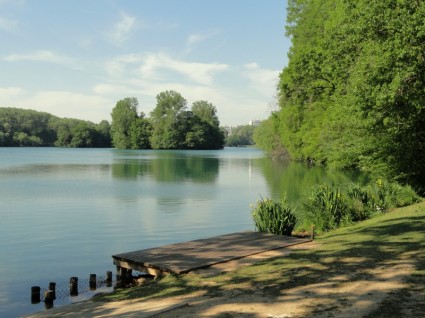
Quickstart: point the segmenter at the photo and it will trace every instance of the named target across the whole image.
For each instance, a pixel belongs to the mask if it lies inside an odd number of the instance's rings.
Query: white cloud
[[[105,119],[110,121],[110,113],[116,102],[114,98],[109,98],[104,96],[100,96],[96,94],[84,94],[68,91],[42,91],[31,93],[19,87],[0,87],[0,107],[14,107],[26,109],[29,108],[39,111],[46,112],[61,117],[75,118],[97,122]]]
[[[77,69],[81,68],[74,60],[64,55],[59,54],[55,52],[47,50],[39,50],[34,52],[23,54],[11,54],[3,58],[3,60],[11,62],[29,61],[42,62],[58,64],[63,65]]]
[[[156,53],[154,54],[150,53],[145,56],[143,65],[139,68],[143,77],[150,77],[158,79],[163,75],[161,71],[174,71],[199,84],[210,85],[213,81],[213,75],[220,72],[227,70],[229,66],[227,64],[219,63],[206,63],[190,62],[174,59],[163,53]]]
[[[187,39],[187,44],[188,46],[192,46],[196,44],[204,41],[218,34],[218,31],[211,31],[213,32],[209,32],[199,33],[201,32],[194,33],[189,35]]]
[[[139,99],[141,112],[149,113],[156,105],[156,95],[165,90],[175,90],[188,100],[189,105],[197,100],[207,100],[217,107],[219,116],[222,120],[222,124],[242,124],[247,123],[252,119],[261,119],[268,116],[268,105],[276,93],[275,86],[279,72],[271,70],[263,69],[257,64],[253,63],[238,67],[219,63],[201,63],[177,59],[171,57],[164,53],[150,53],[146,54],[132,54],[119,56],[106,63],[107,76],[93,86],[93,94],[112,100],[114,104],[120,99],[127,97],[135,97]],[[234,83],[236,88],[228,84]]]
[[[273,70],[261,68],[257,63],[249,63],[244,65],[244,76],[251,81],[251,86],[255,89],[259,91],[268,96],[273,96],[275,93],[280,71],[278,70]]]
[[[120,13],[121,20],[115,24],[113,28],[107,35],[108,40],[113,44],[118,45],[120,45],[124,43],[128,38],[131,31],[135,28],[136,24],[136,18],[128,15],[123,12]]]
[[[104,119],[110,120],[110,117],[105,114],[109,114],[116,101],[110,100],[104,97],[96,95],[90,95],[66,91],[43,91],[37,93],[26,100],[22,102],[34,109],[50,113],[60,117],[76,118],[98,122]]]
[[[22,88],[18,87],[0,87],[0,99],[3,101],[7,100],[12,97],[14,97],[20,95],[24,93],[24,91]]]
[[[17,29],[18,23],[16,20],[8,19],[9,18],[0,17],[0,30],[6,31],[9,32],[13,32]]]
[[[175,59],[164,53],[148,53],[146,54],[130,54],[117,57],[105,63],[105,68],[110,76],[110,80],[127,80],[132,77],[144,79],[146,81],[173,81],[177,80],[183,82],[189,80],[197,84],[206,85],[211,85],[214,81],[214,76],[229,69],[229,65],[221,63],[206,63],[192,62]]]

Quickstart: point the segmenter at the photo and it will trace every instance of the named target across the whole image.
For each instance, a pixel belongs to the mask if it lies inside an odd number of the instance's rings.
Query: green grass
[[[320,236],[315,240],[318,244],[317,248],[306,250],[297,250],[285,257],[262,261],[250,266],[242,267],[235,271],[206,278],[196,274],[169,276],[144,286],[123,290],[101,297],[100,300],[105,301],[173,296],[202,291],[206,296],[217,297],[229,291],[235,291],[246,294],[253,293],[272,299],[283,295],[288,289],[330,281],[334,277],[344,275],[354,282],[374,279],[371,271],[392,266],[398,261],[404,260],[414,265],[410,276],[403,278],[408,287],[388,294],[378,309],[371,313],[371,317],[393,317],[402,316],[408,309],[411,316],[422,316],[425,302],[425,201],[411,206],[397,209],[390,212],[356,224],[352,226],[339,229]],[[333,306],[319,309],[332,313]],[[413,297],[418,294],[422,294],[422,298]],[[340,283],[335,282],[336,289]]]

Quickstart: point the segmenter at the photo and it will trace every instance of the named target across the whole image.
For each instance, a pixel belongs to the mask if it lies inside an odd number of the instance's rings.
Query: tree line
[[[44,146],[48,147],[52,146],[63,147],[111,147],[110,128],[109,122],[105,120],[97,124],[87,121],[75,119],[57,117],[48,113],[31,110],[15,108],[0,108],[0,146],[6,147],[21,146]]]
[[[279,108],[256,132],[254,138],[257,144],[271,152],[279,149],[281,153],[293,159],[314,162],[336,167],[364,169],[402,183],[410,184],[425,194],[425,59],[425,5],[424,1],[388,0],[288,0],[286,32],[292,43],[289,53],[289,63],[281,72],[278,86]]]
[[[227,145],[234,146],[252,144],[252,127],[239,126],[234,129],[234,133],[229,135],[220,125],[215,106],[204,100],[197,101],[193,103],[189,111],[187,107],[187,101],[178,93],[174,91],[164,91],[157,95],[157,105],[148,117],[143,112],[139,112],[139,104],[136,98],[125,98],[117,102],[111,113],[112,123],[104,120],[97,124],[83,120],[67,118],[60,118],[49,113],[26,109],[0,107],[0,146],[7,147],[21,146],[70,147],[114,147],[122,149],[222,149],[227,139]]]
[[[187,107],[187,101],[178,92],[172,91],[165,91],[158,94],[156,98],[157,102],[156,107],[150,112],[149,117],[138,110],[139,104],[137,98],[128,98],[118,101],[111,114],[112,118],[111,129],[111,133],[113,144],[116,148],[127,149],[221,149],[224,145],[224,134],[220,127],[215,106],[208,102],[203,100],[194,102],[189,111]]]
[[[235,127],[231,127],[229,131],[226,131],[225,140],[225,145],[231,147],[248,146],[252,146],[254,145],[253,136],[254,131],[256,127],[252,125],[240,125]]]

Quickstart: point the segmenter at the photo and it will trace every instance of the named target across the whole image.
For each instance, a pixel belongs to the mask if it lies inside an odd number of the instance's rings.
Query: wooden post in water
[[[41,290],[39,286],[32,286],[31,289],[31,302],[32,304],[36,304],[40,303],[40,290]]]
[[[89,282],[89,286],[91,291],[96,290],[96,274],[90,274]]]
[[[44,294],[44,300],[46,309],[49,309],[53,307],[54,296],[54,292],[51,290],[46,290]]]
[[[53,295],[53,299],[56,299],[56,284],[55,282],[51,282],[49,283],[49,287],[48,289],[52,291]]]
[[[106,274],[106,285],[107,287],[111,287],[112,285],[112,271],[107,271]]]
[[[78,277],[71,277],[70,280],[70,296],[78,296]]]
[[[116,283],[117,287],[124,287],[128,279],[127,280],[128,275],[128,271],[126,268],[119,266],[117,266],[117,271],[116,278],[117,282]]]

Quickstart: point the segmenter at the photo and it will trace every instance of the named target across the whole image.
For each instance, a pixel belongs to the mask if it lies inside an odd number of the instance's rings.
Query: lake
[[[35,148],[0,148],[0,312],[0,317],[15,317],[44,309],[44,303],[32,305],[30,301],[31,286],[47,287],[50,282],[56,282],[58,289],[68,287],[70,277],[77,276],[82,281],[92,273],[102,276],[107,271],[115,271],[111,255],[125,252],[245,230],[254,230],[250,206],[262,197],[280,198],[285,195],[297,206],[306,191],[312,184],[323,183],[341,184],[352,180],[363,183],[358,174],[324,170],[320,167],[308,167],[302,164],[277,161],[266,158],[260,150],[253,148],[227,148],[217,151],[175,151],[91,149]],[[94,294],[89,292],[72,299],[65,297],[54,301],[56,306],[86,298]]]

